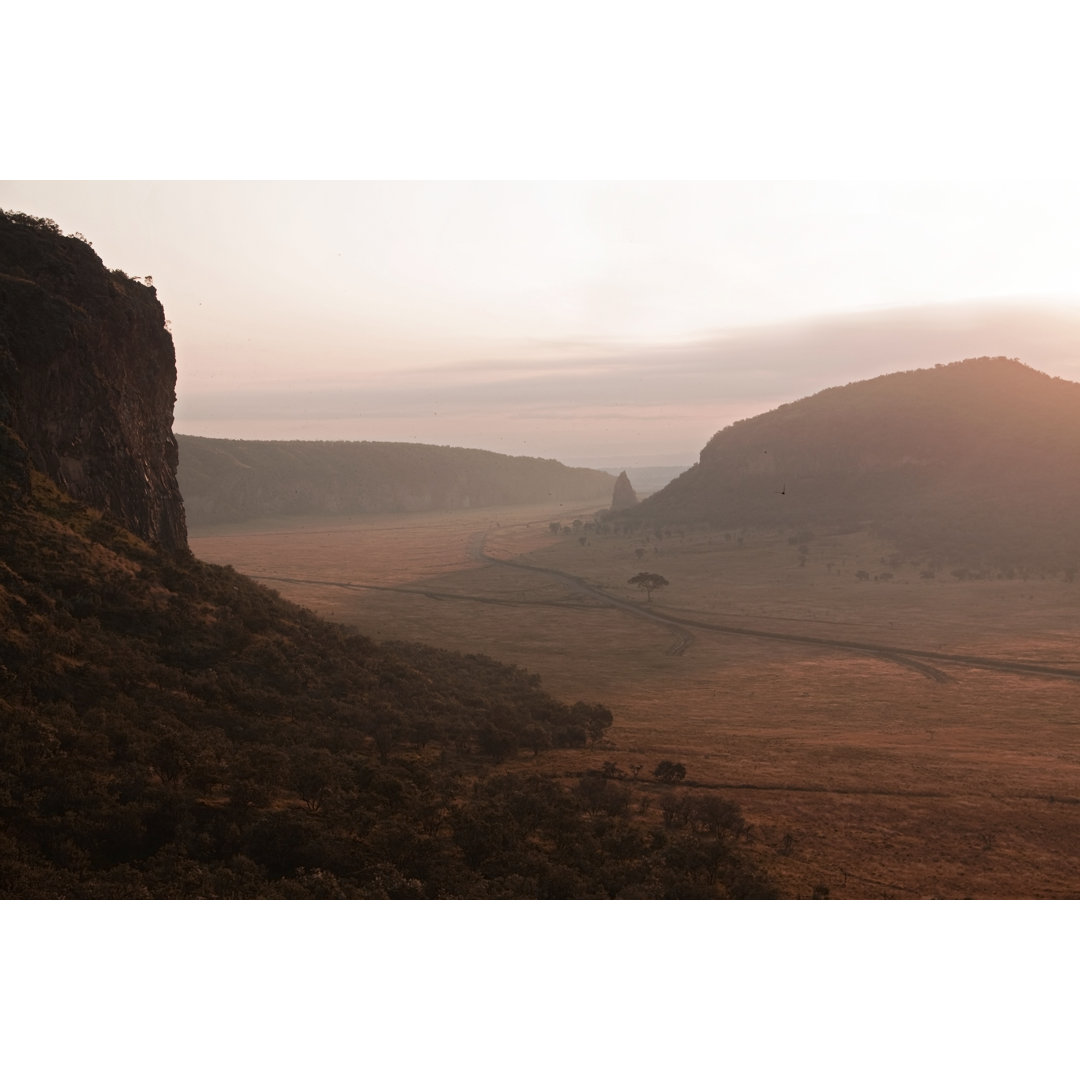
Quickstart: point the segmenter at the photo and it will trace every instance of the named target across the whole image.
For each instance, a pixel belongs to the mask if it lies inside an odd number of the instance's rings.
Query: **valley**
[[[746,841],[786,897],[1076,897],[1080,853],[1080,586],[1059,576],[968,579],[943,566],[931,577],[864,532],[801,537],[770,529],[731,531],[688,527],[625,534],[591,526],[598,505],[541,504],[492,510],[276,519],[191,531],[190,546],[199,559],[231,565],[312,610],[380,640],[405,639],[490,656],[540,674],[545,689],[564,700],[602,701],[616,716],[604,744],[583,753],[554,750],[510,760],[502,768],[541,768],[570,781],[587,765],[616,769],[638,815],[660,824],[684,794],[715,792],[738,802],[750,826]],[[652,772],[663,759],[685,764],[686,780],[673,786],[656,782]],[[649,600],[627,580],[645,570],[668,580]]]
[[[692,467],[643,477],[640,501],[630,477],[537,458],[415,442],[259,441],[175,435],[176,349],[153,279],[107,269],[88,242],[47,219],[0,211],[0,668],[1,894],[9,898],[755,898],[1074,897],[1078,896],[1080,510],[1069,496],[1080,482],[1080,386],[999,354],[838,385],[730,424],[709,439]]]

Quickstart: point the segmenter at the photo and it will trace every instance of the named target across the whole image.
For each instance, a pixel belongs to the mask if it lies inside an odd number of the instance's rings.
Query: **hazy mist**
[[[1080,310],[1015,304],[974,304],[902,309],[735,330],[719,338],[681,345],[593,348],[594,356],[503,364],[493,361],[386,373],[364,385],[332,377],[312,378],[299,389],[287,383],[186,393],[177,410],[177,429],[188,433],[262,439],[282,438],[415,440],[457,445],[599,465],[624,463],[691,463],[710,436],[721,427],[832,385],[997,351],[1021,357],[1039,356],[1039,369],[1068,378],[1080,375]]]
[[[0,182],[0,206],[54,218],[64,231],[85,233],[107,264],[150,275],[170,317],[179,366],[176,431],[222,438],[416,440],[601,465],[691,462],[716,429],[836,383],[977,355],[1014,355],[1043,371],[1068,378],[1080,375],[1078,281],[1072,237],[1080,215],[1070,184],[1047,182],[864,182],[808,181],[692,183]]]

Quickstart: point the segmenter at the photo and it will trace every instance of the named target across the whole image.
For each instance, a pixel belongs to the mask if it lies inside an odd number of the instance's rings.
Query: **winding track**
[[[872,643],[786,633],[726,625],[646,610],[639,604],[616,597],[578,577],[559,570],[536,567],[487,555],[484,549],[487,535],[485,531],[471,537],[471,554],[480,561],[538,573],[568,582],[577,589],[604,601],[607,605],[628,611],[639,617],[662,623],[686,634],[686,628],[859,652],[911,668],[928,678],[941,682],[952,681],[950,676],[934,667],[928,661],[988,669],[1012,673],[1080,680],[1080,670],[976,656],[880,645]],[[671,650],[681,653],[693,640],[693,634],[687,634],[681,646]]]
[[[950,682],[953,678],[933,665],[949,664],[1038,677],[1064,678],[1080,681],[1080,669],[1059,667],[973,655],[947,653],[847,640],[748,628],[688,618],[647,609],[640,604],[612,595],[582,578],[560,570],[538,567],[492,556],[484,551],[489,529],[472,534],[469,540],[469,554],[476,561],[491,565],[499,565],[556,579],[604,605],[665,626],[675,635],[675,641],[667,651],[671,655],[680,655],[695,641],[693,629],[859,653],[907,667],[936,682]],[[301,578],[250,575],[261,581],[334,587],[353,590],[373,590],[409,593],[435,600],[453,600],[512,606],[594,607],[554,601],[525,601],[451,593],[399,586],[382,586]]]

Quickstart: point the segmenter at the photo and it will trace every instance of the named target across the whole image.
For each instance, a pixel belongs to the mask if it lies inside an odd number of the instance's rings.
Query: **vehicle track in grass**
[[[693,642],[693,629],[860,653],[905,666],[936,682],[950,682],[954,678],[933,665],[947,664],[1041,677],[1064,678],[1080,681],[1080,669],[1064,668],[976,655],[956,654],[894,646],[885,646],[872,642],[837,639],[749,628],[684,617],[647,609],[640,604],[614,596],[581,578],[561,570],[538,567],[488,555],[485,550],[488,531],[475,534],[470,541],[470,552],[478,561],[541,574],[562,581],[610,606],[667,626],[686,635],[669,652],[680,654]]]
[[[313,585],[359,591],[369,590],[417,595],[436,601],[458,601],[502,606],[539,607],[586,610],[601,607],[612,608],[665,627],[675,638],[666,652],[670,655],[680,655],[695,642],[695,630],[862,654],[905,667],[931,680],[941,683],[952,682],[954,677],[934,665],[947,664],[1043,678],[1063,678],[1080,681],[1080,670],[984,656],[950,653],[881,644],[862,640],[839,639],[753,628],[676,615],[613,595],[583,578],[558,569],[541,567],[490,555],[485,550],[489,529],[470,535],[468,542],[469,555],[480,564],[501,566],[554,579],[592,602],[582,602],[508,598],[449,592],[406,586],[390,586],[283,576],[251,575],[255,580],[301,585]]]

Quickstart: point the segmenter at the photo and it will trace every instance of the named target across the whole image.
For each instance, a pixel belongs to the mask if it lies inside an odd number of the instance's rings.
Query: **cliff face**
[[[186,521],[176,477],[177,445],[171,431],[176,377],[174,348],[155,289],[106,268],[87,242],[60,234],[53,224],[0,210],[0,429],[0,449],[9,483],[15,483],[22,443],[30,462],[70,495],[112,515],[133,533],[168,550],[186,550]]]

